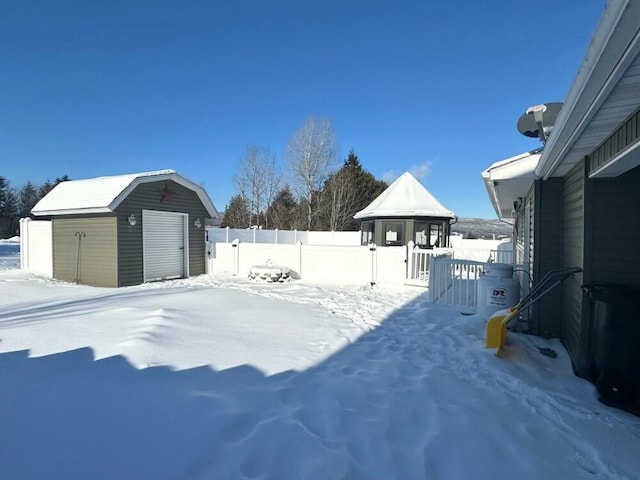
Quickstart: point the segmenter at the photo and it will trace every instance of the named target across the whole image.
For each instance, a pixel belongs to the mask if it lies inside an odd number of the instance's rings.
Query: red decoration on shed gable
[[[170,202],[175,194],[175,192],[170,190],[167,183],[165,183],[164,188],[161,192],[160,203],[166,202]]]

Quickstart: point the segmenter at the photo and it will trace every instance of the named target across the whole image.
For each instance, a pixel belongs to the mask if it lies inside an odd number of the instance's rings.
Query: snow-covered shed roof
[[[202,202],[211,218],[218,218],[218,212],[206,192],[203,188],[172,170],[155,171],[115,176],[107,176],[88,179],[61,182],[36,204],[30,212],[34,215],[59,215],[105,213],[113,212],[122,201],[140,184],[159,181],[173,181],[195,192]]]
[[[370,204],[364,209],[354,215],[356,219],[375,217],[413,217],[418,216],[455,218],[455,214],[446,208],[409,172],[405,172],[397,179]]]
[[[542,148],[533,151],[520,154],[495,163],[482,172],[484,183],[495,211],[500,219],[513,219],[513,203],[520,197],[524,197],[531,187],[535,178],[535,170],[541,156]]]

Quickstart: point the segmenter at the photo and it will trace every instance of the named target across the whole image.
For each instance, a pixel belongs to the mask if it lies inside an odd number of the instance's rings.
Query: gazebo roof
[[[455,218],[455,214],[446,208],[409,172],[405,172],[364,209],[355,214],[354,218],[359,219],[377,217],[434,217]]]

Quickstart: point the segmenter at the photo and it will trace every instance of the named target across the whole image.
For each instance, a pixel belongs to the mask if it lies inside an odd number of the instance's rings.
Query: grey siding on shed
[[[575,168],[564,177],[563,190],[563,267],[584,267],[585,237],[585,162],[581,160]],[[574,366],[579,374],[584,375],[586,367],[584,357],[588,349],[584,347],[589,341],[589,326],[583,320],[583,294],[581,287],[583,280],[582,272],[568,278],[562,285],[562,307],[561,338],[571,356]]]
[[[117,260],[116,221],[115,216],[92,216],[90,217],[69,217],[53,218],[52,222],[53,242],[53,274],[54,278],[66,281],[104,287],[118,287],[117,268],[118,264]],[[81,239],[76,233],[84,233]]]
[[[120,286],[136,285],[143,282],[142,209],[186,213],[189,217],[189,275],[199,275],[205,273],[204,219],[209,217],[205,208],[195,192],[172,181],[162,181],[141,184],[120,204],[116,210],[118,218],[118,225],[119,279]],[[135,226],[129,225],[128,218],[132,212],[138,220]],[[168,197],[162,198],[166,186],[168,191],[173,193]],[[199,229],[194,225],[195,219],[200,219],[202,225]]]
[[[592,193],[592,213],[590,221],[590,231],[591,253],[588,266],[590,283],[611,283],[640,286],[640,226],[638,211],[640,205],[640,166],[636,168],[618,177],[589,180]]]
[[[563,180],[559,178],[551,178],[547,181],[537,180],[534,185],[535,193],[535,222],[536,226],[534,234],[535,255],[533,259],[533,270],[535,274],[534,284],[540,282],[549,271],[562,267],[563,241]],[[561,337],[561,312],[562,292],[561,288],[556,287],[532,306],[531,325],[532,333],[545,337]]]

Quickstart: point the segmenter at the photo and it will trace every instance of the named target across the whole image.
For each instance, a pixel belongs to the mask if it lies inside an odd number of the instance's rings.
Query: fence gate
[[[484,263],[470,260],[461,260],[444,257],[432,258],[429,279],[429,288],[430,300],[434,303],[475,308],[477,303],[477,285],[480,275],[483,271]]]
[[[405,283],[407,285],[429,287],[430,271],[430,266],[433,259],[444,256],[448,258],[452,257],[452,249],[440,248],[426,250],[416,247],[413,241],[407,243],[407,277]]]

